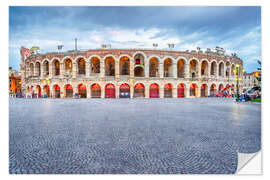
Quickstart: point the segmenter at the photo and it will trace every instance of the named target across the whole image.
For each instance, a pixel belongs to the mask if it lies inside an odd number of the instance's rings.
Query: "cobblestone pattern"
[[[261,150],[261,104],[247,103],[236,103],[231,99],[197,98],[195,99],[91,99],[10,99],[9,144],[9,173],[14,174],[30,174],[34,173],[41,174],[68,174],[72,173],[87,174],[182,174],[188,173],[197,174],[226,174],[235,173],[237,166],[237,152],[246,153],[253,153]]]

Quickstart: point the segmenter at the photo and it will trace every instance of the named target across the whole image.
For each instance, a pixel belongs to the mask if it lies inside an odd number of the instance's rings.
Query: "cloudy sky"
[[[53,51],[57,51],[57,45],[64,45],[63,51],[74,49],[74,39],[78,38],[78,49],[93,49],[100,48],[102,44],[111,44],[112,48],[151,48],[153,43],[158,43],[160,49],[167,49],[167,43],[176,43],[175,50],[194,50],[199,46],[205,51],[207,47],[213,49],[217,46],[223,47],[227,54],[236,53],[244,62],[244,66],[247,72],[255,71],[258,65],[256,60],[261,59],[261,11],[260,7],[243,7],[235,6],[225,7],[189,6],[177,7],[91,7],[10,7],[9,12],[9,62],[13,69],[19,70],[20,56],[19,51],[21,46],[29,48],[33,46],[39,46],[41,53]]]

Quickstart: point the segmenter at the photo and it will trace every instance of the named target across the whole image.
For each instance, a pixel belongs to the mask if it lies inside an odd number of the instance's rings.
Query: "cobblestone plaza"
[[[235,173],[237,166],[237,152],[244,153],[253,153],[261,150],[261,105],[256,103],[235,103],[233,99],[213,98],[181,98],[177,99],[43,99],[9,99],[9,172],[13,174],[42,173],[57,174],[61,173],[98,174],[184,174],[188,173],[227,174]]]

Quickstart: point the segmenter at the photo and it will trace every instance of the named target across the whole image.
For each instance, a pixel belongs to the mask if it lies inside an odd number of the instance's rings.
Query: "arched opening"
[[[83,84],[79,84],[78,87],[78,93],[80,98],[86,98],[87,97],[87,93],[86,86]]]
[[[53,89],[54,87],[54,98],[60,98],[60,86],[56,84],[57,85],[54,85]]]
[[[212,84],[210,88],[210,96],[213,97],[216,95],[216,85],[214,84]]]
[[[201,76],[208,76],[208,63],[205,59],[201,64]]]
[[[143,97],[145,97],[145,88],[143,84],[141,83],[137,83],[134,87],[134,98]]]
[[[217,74],[217,63],[215,61],[211,63],[211,70],[210,74],[214,76],[218,75]]]
[[[91,60],[91,73],[94,74],[100,73],[100,61],[97,57],[93,57]]]
[[[86,64],[84,58],[79,58],[77,62],[78,68],[78,75],[85,75],[86,73]]]
[[[224,88],[223,84],[220,84],[218,90],[219,91],[223,90]]]
[[[32,62],[30,65],[30,76],[34,76],[34,64]]]
[[[69,98],[73,98],[73,89],[72,85],[68,84],[66,85],[65,86],[65,90],[66,96],[64,97]]]
[[[155,83],[154,83],[150,85],[150,90],[149,93],[150,91],[149,97],[152,98],[159,98],[159,85]]]
[[[137,66],[134,70],[134,76],[137,77],[144,77],[144,68],[139,66]]]
[[[107,57],[105,60],[105,76],[115,76],[115,60],[111,57]]]
[[[202,84],[201,89],[201,97],[207,97],[208,96],[207,91],[208,93],[208,89],[207,84]]]
[[[234,70],[235,68],[234,63],[231,67],[231,76],[234,76]]]
[[[178,85],[177,90],[177,96],[178,98],[182,98],[185,97],[185,85],[182,83]]]
[[[185,68],[185,61],[181,59],[179,61],[178,59],[177,66],[177,72],[178,78],[184,78]]]
[[[196,78],[198,73],[197,69],[198,67],[197,68],[198,64],[197,61],[193,59],[193,60],[190,61],[189,67],[190,73],[190,77],[195,78]]]
[[[49,62],[46,60],[43,64],[43,66],[44,76],[48,76],[49,74]]]
[[[53,75],[55,76],[59,76],[60,74],[60,62],[58,60],[54,60],[53,63]]]
[[[226,73],[225,71],[226,77],[230,77],[230,70],[231,72],[230,67],[230,63],[228,62],[226,62]]]
[[[150,59],[149,64],[149,77],[159,77],[158,70],[158,64],[159,66],[158,59],[154,57]]]
[[[128,57],[124,56],[125,57],[121,57],[120,60],[119,67],[120,71],[120,75],[130,75],[130,61]]]
[[[92,85],[91,88],[91,97],[94,98],[101,98],[101,88],[99,84],[96,83]]]
[[[194,83],[190,85],[190,96],[193,97],[197,97],[197,85]]]
[[[105,87],[105,98],[115,98],[116,97],[115,94],[115,86],[114,85],[110,83],[111,84],[107,84]]]
[[[64,61],[65,65],[65,75],[71,75],[72,73],[72,60],[70,59],[65,59],[65,63]]]
[[[222,61],[219,65],[219,76],[224,77],[224,63]]]
[[[168,83],[166,85],[165,83],[164,90],[164,98],[172,98],[173,97],[172,92],[173,87],[172,84]]]
[[[41,88],[38,84],[36,87],[37,97],[40,98],[41,98]]]
[[[40,69],[41,71],[40,67],[40,63],[38,61],[35,66],[36,66],[36,76],[40,76],[41,74],[41,72]]]
[[[120,96],[118,97],[123,98],[130,98],[130,86],[127,84],[125,83],[121,85],[120,88]]]
[[[46,85],[43,87],[44,95],[45,98],[50,97],[50,87],[47,85]]]
[[[173,64],[171,59],[169,58],[168,58],[164,60],[164,77],[173,77],[173,65],[171,64]]]
[[[134,76],[137,77],[144,77],[145,75],[144,71],[145,63],[144,56],[142,54],[138,54],[134,56],[135,63],[134,66]]]

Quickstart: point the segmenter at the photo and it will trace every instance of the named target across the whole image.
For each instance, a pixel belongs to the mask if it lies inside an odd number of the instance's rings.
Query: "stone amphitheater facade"
[[[236,56],[230,56],[211,51],[178,51],[166,50],[144,49],[95,49],[96,50],[62,52],[32,55],[26,58],[22,54],[21,59],[22,88],[26,96],[30,96],[34,95],[38,97],[64,98],[77,96],[88,98],[118,98],[125,97],[134,98],[136,97],[155,98],[205,97],[214,96],[217,91],[221,90],[228,85],[230,85],[229,93],[233,93],[236,87],[235,76],[233,70],[236,65],[243,66],[243,61]]]

